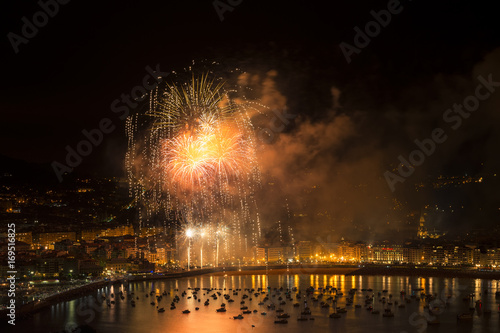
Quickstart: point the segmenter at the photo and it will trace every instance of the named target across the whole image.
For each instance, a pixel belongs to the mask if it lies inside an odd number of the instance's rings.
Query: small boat
[[[161,308],[157,310],[159,311],[157,312],[161,313],[165,312],[165,309],[163,308]]]
[[[386,309],[384,313],[383,312],[383,317],[394,317],[394,313],[389,309]]]
[[[250,314],[253,312],[250,310],[247,310],[243,311],[243,314]]]
[[[328,316],[331,318],[335,318],[336,319],[341,318],[341,315],[337,313],[332,313]]]
[[[186,310],[188,309],[184,310],[181,312],[184,314],[189,314],[190,312],[190,310]]]
[[[199,309],[199,307],[196,307],[195,310],[198,311]]]
[[[274,323],[277,324],[286,324],[289,322],[285,319],[281,319],[279,320],[275,320]]]
[[[297,318],[297,321],[308,321],[308,318],[303,316],[301,316]]]
[[[175,306],[171,306],[170,309],[171,310],[173,310],[177,308]]]
[[[471,320],[473,319],[472,314],[468,313],[463,313],[458,315],[457,316],[457,320]]]
[[[243,319],[244,317],[243,318],[242,314],[237,315],[239,316],[233,316],[233,319],[236,319],[234,320],[239,319]]]
[[[216,309],[216,312],[226,312],[227,310],[223,307]]]
[[[286,313],[283,313],[279,315],[276,317],[281,318],[288,318],[291,316]]]
[[[267,315],[267,313],[265,312],[261,312],[261,315]]]

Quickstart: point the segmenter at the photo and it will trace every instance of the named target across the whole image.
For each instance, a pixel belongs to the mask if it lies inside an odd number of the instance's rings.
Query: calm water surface
[[[62,331],[73,323],[83,324],[87,323],[99,332],[107,333],[126,332],[248,332],[406,332],[500,332],[499,298],[495,299],[495,292],[500,290],[499,281],[472,279],[365,276],[357,276],[302,274],[279,275],[205,276],[167,280],[136,282],[103,288],[88,296],[61,303],[16,324],[16,332],[53,332]],[[449,302],[438,316],[440,324],[434,326],[426,325],[424,305],[425,301],[417,302],[410,297],[411,290],[422,288],[426,294],[437,294],[437,298]],[[276,313],[266,307],[270,302],[279,303],[275,288],[285,288],[281,295],[285,301],[284,290],[296,287],[303,296],[310,285],[316,289],[313,295],[296,300],[296,292],[292,292],[293,301],[286,300],[287,304],[281,306],[290,316],[287,324],[274,324]],[[326,291],[317,303],[310,298],[319,296],[319,288],[334,286],[345,295],[337,297],[337,306],[346,307],[347,311],[340,319],[328,318],[334,307],[322,308],[320,302],[335,294]],[[199,290],[200,303],[193,298],[188,299],[195,287],[220,289],[221,294],[228,293],[235,302],[229,304],[222,296],[215,300],[210,297],[215,291]],[[390,306],[395,315],[392,319],[381,316],[387,305],[378,301],[382,296],[388,297],[392,293],[392,300],[404,303],[406,307]],[[241,300],[245,293],[254,299],[247,299],[245,304],[251,310],[257,309],[258,313],[246,314],[242,320],[233,320],[232,316],[240,314]],[[476,307],[472,321],[457,322],[456,315],[467,311],[477,300],[481,300],[481,306]],[[244,288],[254,289],[271,287],[270,300],[259,306],[265,295],[254,296]],[[144,297],[152,291],[158,295],[165,291],[169,292],[158,305],[165,308],[165,313],[158,313],[155,305],[150,304],[156,297]],[[304,305],[304,300],[310,308],[315,321],[296,321]],[[376,316],[365,309],[365,296],[375,294],[373,307],[382,313]],[[103,292],[108,296],[113,293],[116,304],[108,307],[105,301],[101,302]],[[345,306],[350,288],[357,288],[353,305]],[[170,310],[170,304],[175,294],[181,298],[175,310]],[[227,313],[214,312],[222,302],[226,303]],[[476,295],[472,302],[462,300],[469,294]],[[242,289],[237,296],[233,296],[233,289]],[[294,302],[300,302],[301,308],[292,307]],[[120,289],[126,298],[122,301],[119,296]],[[210,306],[204,306],[204,301],[209,298]],[[355,309],[354,304],[363,304],[362,308]],[[135,300],[137,306],[131,307],[131,299]],[[182,314],[185,309],[191,310],[191,314]],[[406,290],[406,297],[400,294],[400,290]],[[370,287],[374,292],[361,291]],[[412,300],[408,305],[405,301],[405,297]],[[184,289],[188,295],[180,297]],[[485,310],[491,310],[491,315],[485,314]],[[260,315],[263,311],[267,312],[266,316]],[[388,291],[378,296],[384,290]]]

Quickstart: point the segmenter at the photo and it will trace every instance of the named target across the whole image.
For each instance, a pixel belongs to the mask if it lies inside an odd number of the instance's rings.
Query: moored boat
[[[457,316],[457,320],[471,320],[473,319],[472,314],[468,313],[463,313],[458,315]]]
[[[389,309],[386,309],[383,314],[383,317],[394,317],[394,313]]]

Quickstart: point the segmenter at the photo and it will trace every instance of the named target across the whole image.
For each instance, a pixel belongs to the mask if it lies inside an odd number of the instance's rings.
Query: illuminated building
[[[54,244],[57,242],[67,239],[74,241],[76,241],[76,232],[64,231],[66,232],[60,232],[40,233],[38,236],[38,240],[37,245],[44,247],[48,249],[54,249]]]
[[[16,241],[20,241],[29,244],[30,246],[33,242],[32,232],[31,231],[29,232],[17,232],[16,235]]]
[[[99,237],[116,237],[128,235],[134,235],[134,230],[132,226],[129,226],[125,225],[123,226],[119,226],[115,228],[109,228],[101,231]]]
[[[270,262],[276,262],[283,261],[284,251],[283,247],[271,247],[267,249],[267,261]]]
[[[296,252],[298,256],[300,261],[306,260],[310,260],[310,259],[312,255],[312,249],[311,242],[309,241],[299,241],[298,243]]]
[[[421,217],[420,215],[419,225],[417,233],[417,237],[423,239],[427,237],[427,229],[425,226],[425,220],[424,215],[425,215],[422,211]]]
[[[105,265],[105,269],[112,272],[123,270],[126,271],[129,267],[129,263],[127,259],[121,258],[112,258],[114,259],[107,260]]]
[[[86,241],[92,241],[99,237],[102,231],[101,229],[88,229],[86,230],[82,230],[81,233],[81,240]]]
[[[378,245],[369,247],[369,254],[371,262],[382,263],[386,263],[403,262],[404,258],[403,249],[401,245],[390,245],[392,246],[384,245]]]

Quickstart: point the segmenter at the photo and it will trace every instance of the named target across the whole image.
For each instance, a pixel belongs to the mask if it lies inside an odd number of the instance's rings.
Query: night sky
[[[339,45],[344,42],[354,46],[355,26],[363,29],[373,18],[370,12],[386,9],[391,1],[233,1],[232,11],[224,11],[222,22],[212,1],[127,1],[72,1],[59,7],[59,12],[15,53],[8,37],[9,31],[20,35],[24,16],[31,20],[40,7],[36,1],[8,1],[2,11],[2,88],[0,134],[0,156],[48,165],[55,160],[64,162],[66,145],[75,146],[83,137],[81,131],[96,128],[102,118],[110,118],[116,127],[75,171],[100,175],[122,175],[126,140],[123,121],[110,108],[111,103],[140,83],[147,72],[144,67],[158,65],[163,72],[180,71],[193,62],[215,61],[227,68],[237,68],[262,77],[274,69],[276,88],[286,99],[286,107],[299,117],[283,132],[283,139],[270,145],[269,163],[285,165],[286,173],[296,175],[303,172],[341,175],[344,170],[350,170],[348,180],[368,183],[381,181],[387,192],[383,172],[397,166],[399,154],[406,157],[416,148],[413,140],[429,138],[434,128],[444,126],[443,115],[446,110],[473,93],[479,82],[477,76],[492,74],[493,81],[500,81],[500,39],[497,12],[493,4],[470,1],[401,1],[398,14],[391,14],[391,21],[347,62]],[[500,91],[481,103],[477,111],[456,130],[445,129],[449,136],[413,175],[412,183],[441,174],[490,174],[500,171],[498,153]],[[318,147],[317,156],[302,164],[301,148]],[[297,146],[291,157],[283,158],[283,150]],[[264,171],[273,174],[274,168],[264,165]],[[140,105],[135,111],[143,110],[147,105]],[[337,177],[327,179],[336,185]]]

